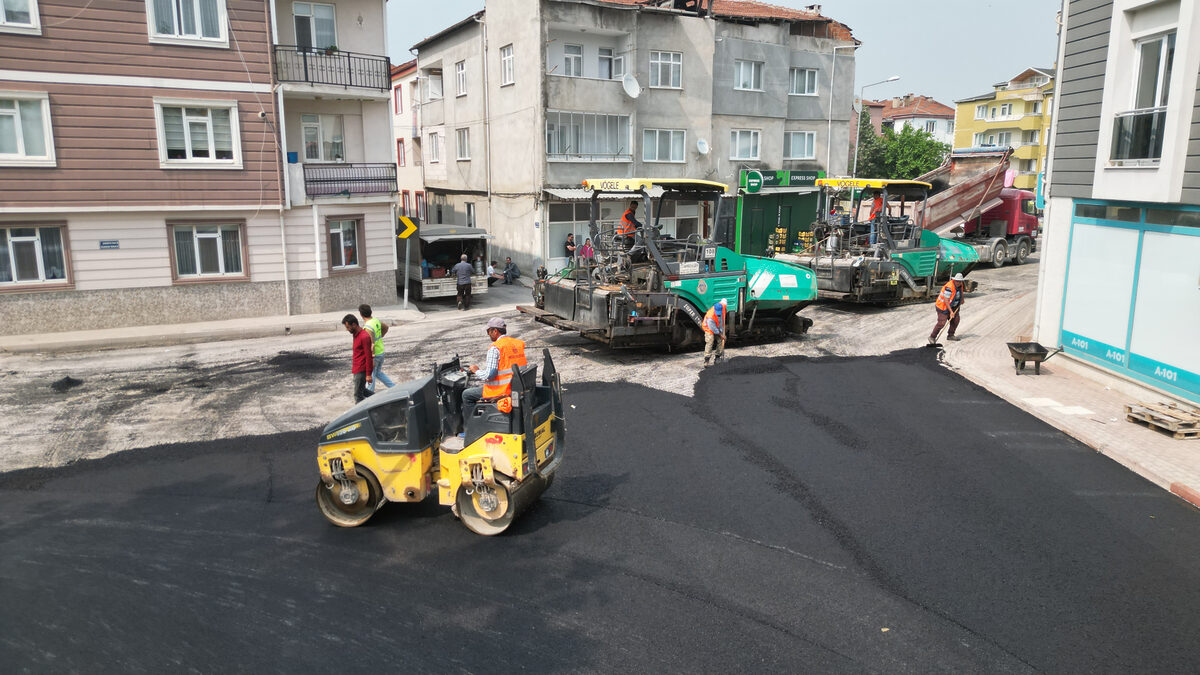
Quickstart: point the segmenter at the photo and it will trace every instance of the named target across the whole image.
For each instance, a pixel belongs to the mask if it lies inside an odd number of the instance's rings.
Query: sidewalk
[[[1175,401],[1196,408],[1193,404],[1144,387],[1064,354],[1059,354],[1041,365],[1041,375],[1033,375],[1031,363],[1021,375],[1016,375],[1006,343],[1031,334],[1034,295],[1032,291],[989,315],[976,318],[966,314],[959,332],[963,341],[946,343],[943,362],[964,376],[1194,505],[1200,507],[1200,440],[1177,440],[1158,431],[1125,420],[1125,403]]]
[[[341,311],[301,315],[256,317],[178,324],[127,327],[12,336],[0,336],[0,353],[52,353],[172,345],[325,332],[344,331],[340,321],[348,312],[358,313],[355,307]],[[491,314],[511,309],[517,304],[531,303],[530,282],[522,278],[511,286],[497,285],[489,288],[487,294],[475,297],[472,309],[467,312],[458,312],[454,298],[438,299],[418,304],[410,300],[406,310],[402,303],[372,308],[374,316],[389,324],[406,324],[431,319]]]

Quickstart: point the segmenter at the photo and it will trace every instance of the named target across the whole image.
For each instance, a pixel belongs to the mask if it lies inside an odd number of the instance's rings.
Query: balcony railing
[[[1165,130],[1166,106],[1134,110],[1117,114],[1114,120],[1111,159],[1115,164],[1130,165],[1156,165],[1161,157]]]
[[[396,164],[386,163],[373,164],[360,163],[358,164],[303,164],[306,195],[310,197],[389,194],[398,192]]]
[[[276,79],[281,82],[302,82],[312,84],[367,88],[390,92],[389,57],[336,50],[317,49],[277,44],[274,49],[276,60]]]

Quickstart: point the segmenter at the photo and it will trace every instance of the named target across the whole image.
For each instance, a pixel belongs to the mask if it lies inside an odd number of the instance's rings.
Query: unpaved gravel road
[[[0,355],[0,432],[6,440],[3,470],[60,465],[130,449],[168,443],[206,441],[308,429],[323,424],[350,405],[349,335],[334,332],[166,347],[49,355]],[[483,329],[483,315],[501,315],[509,322],[509,334],[525,340],[530,357],[549,347],[568,389],[571,382],[632,382],[691,397],[702,359],[700,352],[670,353],[658,350],[613,351],[577,336],[538,323],[514,310],[512,291],[487,296],[495,309],[462,313],[444,307],[427,307],[424,321],[395,326],[389,333],[386,372],[397,382],[420,376],[435,362],[460,353],[468,363],[481,361],[488,342]],[[856,356],[885,354],[923,344],[935,317],[930,303],[882,309],[822,301],[802,312],[816,321],[808,336],[779,342],[731,348],[728,356]],[[973,327],[1002,310],[1018,324],[1006,328],[1018,334],[1031,319],[1037,275],[1036,255],[1028,265],[974,271],[981,288],[967,299],[960,334],[969,342]],[[79,382],[54,387],[67,376]]]

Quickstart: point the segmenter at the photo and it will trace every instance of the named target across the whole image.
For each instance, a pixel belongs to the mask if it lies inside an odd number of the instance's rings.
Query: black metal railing
[[[310,197],[323,196],[342,196],[397,193],[398,189],[396,164],[385,163],[372,164],[361,163],[357,164],[304,164],[304,178],[306,195]]]
[[[1154,162],[1161,158],[1165,132],[1166,107],[1157,107],[1120,113],[1115,115],[1111,156],[1112,161],[1133,161]]]
[[[376,89],[390,91],[390,65],[388,57],[330,49],[319,49],[285,45],[275,45],[276,77],[279,82],[295,82]]]

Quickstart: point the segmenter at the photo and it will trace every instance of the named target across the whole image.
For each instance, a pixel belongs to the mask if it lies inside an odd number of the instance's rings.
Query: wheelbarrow
[[[1040,364],[1060,352],[1061,348],[1052,352],[1038,342],[1015,342],[1006,344],[1014,361],[1015,372],[1018,376],[1025,367],[1027,362],[1032,362],[1035,367],[1035,374],[1040,374]]]

